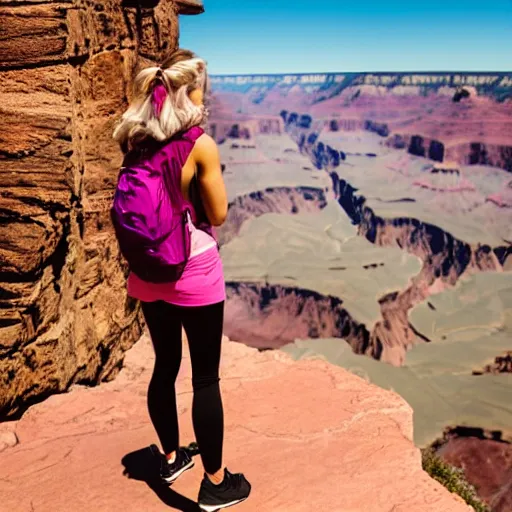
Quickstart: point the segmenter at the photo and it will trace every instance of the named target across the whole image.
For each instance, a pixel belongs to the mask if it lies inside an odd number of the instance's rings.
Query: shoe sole
[[[218,505],[203,505],[199,504],[199,507],[205,512],[216,512],[225,508],[227,508],[238,504],[246,500],[248,497],[242,499],[231,502],[226,504]]]
[[[190,463],[185,466],[173,475],[170,477],[166,478],[162,477],[163,479],[166,483],[171,484],[175,481],[186,471],[190,469],[195,465],[193,460],[191,460]]]

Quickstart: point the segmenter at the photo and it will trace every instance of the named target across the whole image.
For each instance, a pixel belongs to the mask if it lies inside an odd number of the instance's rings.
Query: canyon
[[[511,383],[508,363],[512,325],[510,175],[509,158],[512,111],[506,76],[500,79],[501,88],[469,87],[469,93],[454,101],[456,89],[451,82],[440,87],[422,86],[363,85],[350,83],[359,78],[345,74],[341,85],[331,83],[337,76],[225,77],[213,86],[217,104],[222,106],[219,120],[227,126],[219,140],[232,205],[251,199],[244,217],[222,228],[238,235],[223,239],[221,247],[227,279],[226,333],[262,351],[279,348],[297,360],[322,358],[404,397],[414,410],[414,436],[417,446],[438,445],[446,428],[500,432],[500,445],[496,449],[484,439],[468,439],[438,449],[442,458],[465,469],[469,480],[494,511],[507,511],[508,474],[512,416],[508,398]],[[292,210],[273,203],[266,189],[294,186],[298,189],[312,184],[323,191],[326,206]],[[250,126],[251,118],[274,118],[278,113],[284,126],[273,132],[233,130],[228,126]],[[487,448],[493,453],[484,474],[477,468]],[[237,207],[235,220],[243,217]]]
[[[430,341],[408,323],[408,311],[442,286],[454,286],[462,275],[485,271],[498,271],[509,267],[508,259],[512,251],[509,245],[499,245],[492,247],[487,244],[469,243],[456,238],[449,232],[436,225],[410,217],[387,218],[376,214],[367,203],[366,198],[336,173],[328,169],[342,165],[343,159],[338,158],[330,162],[329,146],[320,152],[321,142],[308,145],[306,141],[298,146],[302,153],[291,153],[286,147],[282,154],[299,158],[303,153],[313,161],[314,167],[328,171],[322,177],[332,182],[326,197],[334,197],[357,229],[357,233],[373,244],[383,247],[398,247],[417,257],[422,263],[422,268],[416,276],[411,276],[411,281],[405,290],[392,291],[377,298],[383,319],[367,328],[373,333],[363,352],[391,361],[385,354],[389,351],[396,352],[396,347],[402,347],[402,354],[398,360],[403,362],[405,353],[418,339]],[[309,210],[293,209],[281,202],[277,205],[272,203],[273,194],[264,189],[250,194],[251,200],[243,215],[240,214],[240,204],[245,204],[247,197],[243,195],[231,202],[236,220],[229,216],[225,227],[220,230],[220,239],[224,244],[227,240],[223,234],[234,230],[239,233],[241,223],[257,216],[263,211],[276,213],[318,211],[322,209],[311,201]],[[232,173],[239,179],[237,168],[253,164],[252,152],[268,152],[266,144],[271,142],[269,138],[262,136],[255,139],[256,146],[246,155],[247,161],[240,160]],[[261,338],[259,333],[242,332],[242,326],[247,322],[240,322],[235,334],[249,340],[255,336]],[[269,166],[275,169],[283,161],[274,156]],[[302,176],[306,166],[297,162],[298,180]],[[272,176],[264,179],[270,182],[279,181],[278,173],[274,171]],[[310,135],[300,137],[300,141],[317,139]],[[319,177],[309,168],[310,177]],[[237,150],[228,147],[230,155]],[[499,229],[509,229],[504,224]],[[456,171],[447,174],[457,176]],[[281,343],[275,339],[276,346]]]
[[[394,510],[465,510],[420,471],[417,450],[410,445],[414,420],[414,442],[421,447],[437,441],[448,426],[455,427],[437,447],[443,458],[463,467],[495,511],[506,511],[510,444],[510,334],[512,330],[511,239],[512,75],[508,74],[337,74],[214,78],[209,131],[219,144],[229,199],[228,221],[218,232],[227,280],[226,334],[259,350],[230,344],[230,356],[238,365],[247,356],[251,383],[233,379],[232,396],[251,385],[259,395],[301,385],[330,396],[331,402],[314,400],[329,432],[333,416],[341,422],[340,446],[359,434],[350,427],[367,415],[378,415],[402,458],[386,450],[384,471],[367,479],[408,471],[407,499]],[[28,490],[34,483],[13,460],[26,448],[39,466],[59,452],[45,449],[57,412],[69,411],[68,433],[83,440],[71,445],[62,437],[50,441],[66,453],[63,468],[91,446],[100,448],[113,432],[126,431],[124,420],[91,404],[92,413],[76,405],[116,396],[126,379],[149,378],[148,367],[124,357],[143,331],[139,308],[125,293],[126,268],[113,237],[108,212],[122,155],[110,139],[114,122],[130,100],[130,83],[137,70],[173,50],[177,43],[179,14],[197,14],[204,8],[199,0],[161,1],[142,6],[138,1],[108,2],[7,2],[0,9],[7,28],[0,44],[1,113],[5,128],[0,135],[1,230],[0,259],[0,419],[16,420],[3,424],[0,447],[21,473],[13,476]],[[268,420],[273,412],[258,402],[251,417],[264,433],[255,432],[253,448],[273,440],[288,456],[303,433],[282,433],[274,423],[259,424],[256,411]],[[353,398],[361,410],[337,416],[352,395],[337,396],[331,383],[364,391],[364,399]],[[72,496],[43,490],[36,498],[54,511]],[[486,449],[493,453],[487,480],[477,468]],[[269,373],[281,376],[259,388],[259,370],[268,363]],[[469,427],[502,433],[499,440],[461,431]],[[126,408],[147,383],[141,380],[121,401]],[[413,407],[415,417],[397,396],[363,383],[367,380],[398,393]],[[9,502],[30,505],[30,493],[10,492]],[[295,421],[300,406],[289,392],[286,411]],[[231,430],[238,440],[252,433],[239,425]],[[314,431],[310,440],[326,444],[325,432]],[[386,424],[397,403],[401,420]],[[388,487],[382,484],[381,502],[389,505]],[[143,439],[129,431],[124,446]],[[425,496],[412,491],[419,482],[427,488]],[[352,470],[365,457],[354,452]],[[146,361],[148,342],[142,339],[146,352],[133,352]],[[333,366],[341,366],[364,379],[342,372]],[[380,438],[370,428],[364,438]],[[343,473],[347,460],[333,469]],[[383,446],[364,445],[377,453]],[[354,497],[353,511],[363,506]],[[331,363],[303,361],[314,357]],[[30,444],[34,431],[42,436]],[[12,484],[10,472],[2,481]]]
[[[228,215],[225,223],[218,231],[218,241],[220,245],[224,245],[237,236],[244,222],[248,220],[270,212],[289,214],[295,214],[301,212],[314,212],[320,210],[326,206],[325,192],[320,188],[306,187],[271,187],[237,197],[228,204]]]

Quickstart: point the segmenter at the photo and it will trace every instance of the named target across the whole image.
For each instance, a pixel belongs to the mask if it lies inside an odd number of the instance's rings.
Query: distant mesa
[[[266,117],[247,119],[234,123],[232,119],[212,119],[208,126],[208,133],[215,139],[217,143],[222,144],[228,139],[232,139],[249,140],[260,134],[271,134],[278,135],[283,133],[284,129],[282,119],[276,116],[266,116]]]
[[[396,149],[405,149],[410,155],[427,158],[434,161],[441,162],[446,159],[457,162],[461,165],[485,165],[498,167],[512,173],[512,145],[495,144],[480,142],[466,142],[450,144],[446,144],[438,140],[418,134],[394,133],[384,142],[386,146]]]
[[[476,192],[476,186],[460,174],[461,172],[457,164],[453,162],[446,162],[437,164],[425,166],[423,171],[427,175],[419,179],[414,181],[412,185],[440,192],[458,192],[467,191]]]
[[[441,141],[428,138],[418,134],[403,134],[395,133],[388,138],[385,144],[395,149],[406,149],[408,153],[415,156],[424,157],[437,162],[442,162],[445,156],[445,146]]]
[[[435,174],[441,173],[440,174],[454,175],[460,176],[460,170],[455,162],[443,162],[445,163],[432,165],[431,170],[430,168],[430,173]]]

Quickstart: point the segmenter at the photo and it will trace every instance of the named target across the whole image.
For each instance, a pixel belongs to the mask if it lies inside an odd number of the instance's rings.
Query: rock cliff
[[[278,213],[293,214],[301,212],[312,212],[320,210],[326,206],[325,192],[321,188],[305,187],[270,187],[263,190],[236,197],[229,205],[228,216],[224,225],[218,229],[218,239],[221,246],[237,236],[243,223],[249,219],[271,212]]]
[[[355,353],[364,354],[370,349],[370,334],[364,325],[355,321],[344,307],[341,299],[296,287],[246,282],[227,282],[226,287],[229,306],[226,311],[225,331],[228,336],[240,339],[244,335],[250,335],[249,345],[261,349],[277,349],[297,339],[338,337],[345,339],[350,345]],[[379,358],[381,353],[371,353],[372,357]]]
[[[126,106],[131,79],[140,65],[150,59],[159,59],[177,46],[178,14],[200,12],[203,4],[197,0],[140,2],[126,0],[90,1],[74,0],[68,2],[42,1],[3,2],[0,8],[2,35],[0,42],[0,116],[2,123],[0,134],[0,308],[0,418],[19,415],[27,405],[52,393],[64,391],[73,383],[95,384],[116,374],[124,352],[141,334],[137,308],[124,295],[124,277],[115,241],[110,230],[109,209],[121,156],[112,139],[113,123]]]
[[[485,365],[482,370],[477,370],[473,371],[473,375],[480,375],[489,373],[494,375],[502,373],[512,373],[512,351],[508,351],[503,355],[497,356],[493,363]]]
[[[398,345],[404,347],[412,345],[417,336],[425,341],[430,340],[415,330],[408,320],[408,310],[428,297],[434,284],[454,285],[464,272],[475,272],[508,268],[512,247],[508,244],[492,247],[486,244],[471,244],[461,240],[439,227],[412,217],[385,218],[375,213],[367,203],[366,197],[344,179],[340,178],[336,170],[344,159],[345,153],[318,141],[318,131],[305,129],[300,125],[298,114],[281,111],[287,131],[297,144],[301,152],[308,155],[317,169],[328,172],[332,180],[332,186],[336,199],[354,224],[358,226],[359,234],[372,243],[382,246],[397,246],[419,258],[424,264],[419,275],[412,279],[411,284],[403,291],[390,293],[379,300],[383,318],[373,328],[366,353],[378,358],[384,347]],[[428,180],[419,181],[414,185],[435,189],[441,185],[444,192],[466,190],[470,185],[452,168],[445,168],[440,165],[431,167],[428,173]],[[424,144],[417,141],[416,146]],[[447,184],[447,179],[454,182]]]
[[[512,510],[512,472],[510,468],[510,461],[512,457],[512,445],[509,441],[503,440],[500,432],[489,432],[479,428],[458,427],[446,431],[442,440],[436,443],[436,452],[451,465],[464,469],[467,479],[478,491],[479,496],[488,504],[493,512],[507,512]]]
[[[491,143],[477,142],[458,143],[446,145],[439,141],[417,134],[413,135],[409,134],[399,134],[395,133],[386,140],[386,145],[398,149],[406,149],[411,155],[427,157],[435,161],[442,162],[444,158],[455,161],[464,165],[477,165],[479,164],[500,167],[512,173],[512,146]]]
[[[412,443],[412,410],[398,395],[381,389],[341,369],[321,361],[294,361],[283,353],[257,351],[226,340],[221,371],[226,423],[224,460],[233,471],[244,471],[253,484],[252,496],[236,509],[241,511],[309,512],[313,506],[318,511],[371,512],[469,512],[470,508],[422,471],[420,452]],[[145,394],[152,369],[153,354],[148,338],[144,337],[127,354],[124,368],[115,380],[93,388],[76,386],[68,393],[56,395],[30,409],[20,421],[2,425],[0,439],[5,440],[0,456],[1,499],[4,510],[35,510],[43,512],[77,511],[160,511],[166,506],[189,512],[199,512],[195,502],[203,468],[197,457],[195,469],[182,476],[170,489],[154,483],[155,462],[146,447],[156,439],[147,415]],[[177,385],[182,444],[192,442],[190,361],[186,350]],[[130,478],[123,477],[123,465]],[[317,398],[329,396],[328,402]]]

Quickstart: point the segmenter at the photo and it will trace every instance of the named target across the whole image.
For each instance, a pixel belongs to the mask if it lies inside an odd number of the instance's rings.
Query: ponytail
[[[155,66],[144,69],[136,77],[133,85],[134,101],[122,117],[121,121],[114,132],[114,138],[124,147],[131,149],[136,145],[149,138],[159,141],[163,141],[170,138],[176,133],[202,123],[206,114],[204,107],[193,104],[188,95],[195,88],[205,88],[206,80],[206,63],[201,59],[194,57],[173,63],[170,67],[164,69]]]

